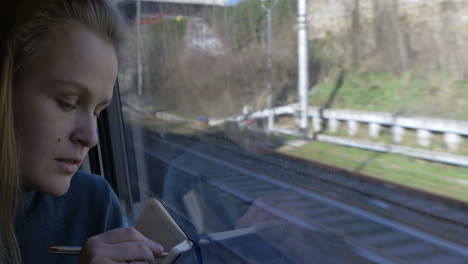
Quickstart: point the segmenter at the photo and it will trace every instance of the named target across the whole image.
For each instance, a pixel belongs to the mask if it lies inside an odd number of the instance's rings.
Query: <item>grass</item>
[[[406,130],[401,143],[394,143],[392,139],[391,129],[387,127],[382,127],[379,133],[379,136],[375,138],[370,137],[367,129],[367,125],[361,124],[355,136],[349,136],[347,132],[346,124],[341,122],[338,132],[330,132],[328,129],[324,130],[322,134],[327,135],[340,137],[344,137],[352,139],[357,139],[380,143],[393,144],[433,151],[449,153],[459,155],[468,155],[468,140],[465,136],[463,139],[463,142],[459,144],[457,150],[450,150],[446,144],[444,140],[444,135],[441,133],[433,133],[430,140],[431,144],[426,147],[419,145],[417,138],[417,131],[408,129]]]
[[[412,76],[408,74],[408,77],[400,76],[390,73],[382,72],[374,73],[355,71],[345,72],[342,85],[337,88],[337,95],[331,105],[332,108],[355,109],[368,111],[397,112],[403,106],[415,103],[418,99],[415,95],[419,94],[425,83],[424,79],[416,76]],[[310,101],[312,105],[323,106],[331,96],[337,85],[335,78],[330,78],[319,84],[313,89],[317,91],[310,96]]]
[[[319,142],[312,142],[300,147],[292,149],[279,150],[284,152],[301,158],[308,159],[362,173],[378,179],[387,180],[391,182],[409,187],[426,191],[459,200],[468,202],[468,168],[440,164],[416,159],[401,155],[381,153]]]
[[[344,73],[341,85],[337,82],[337,74],[332,74],[312,88],[310,96],[310,105],[322,107],[333,97],[328,108],[357,110],[375,112],[386,112],[411,116],[424,116],[463,120],[468,120],[468,113],[463,110],[468,108],[468,82],[464,80],[458,80],[445,72],[427,72],[419,73],[415,71],[408,71],[400,75],[389,72],[376,72],[349,70]],[[331,95],[336,92],[334,97]]]

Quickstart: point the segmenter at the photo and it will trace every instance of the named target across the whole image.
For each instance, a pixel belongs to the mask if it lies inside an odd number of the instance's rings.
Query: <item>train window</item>
[[[115,181],[126,188],[121,198],[127,202],[127,210],[137,215],[148,198],[155,197],[161,200],[188,236],[200,246],[204,263],[464,263],[468,260],[468,126],[467,117],[468,101],[467,2],[454,0],[357,0],[353,1],[303,0],[131,0],[118,3],[130,27],[125,59],[120,63],[119,83],[123,130],[119,139],[125,141],[125,156],[114,164],[125,164]],[[197,258],[189,255],[186,263],[197,263]]]

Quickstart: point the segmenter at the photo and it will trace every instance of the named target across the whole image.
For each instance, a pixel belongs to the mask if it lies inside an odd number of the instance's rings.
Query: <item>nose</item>
[[[93,115],[83,115],[77,120],[76,125],[72,132],[70,136],[72,142],[88,148],[94,147],[98,141],[97,122]]]

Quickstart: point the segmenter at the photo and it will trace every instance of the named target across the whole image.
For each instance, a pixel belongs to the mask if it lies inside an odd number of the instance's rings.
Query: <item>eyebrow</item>
[[[82,84],[78,82],[69,80],[50,80],[50,82],[57,84],[68,86],[72,87],[80,91],[80,92],[85,94],[89,97],[91,97],[91,93],[89,88]],[[101,102],[97,105],[108,105],[112,102],[111,101],[110,99],[106,99]]]

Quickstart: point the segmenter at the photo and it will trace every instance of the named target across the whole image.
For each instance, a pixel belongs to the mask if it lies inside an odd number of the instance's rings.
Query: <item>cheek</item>
[[[21,145],[23,155],[27,159],[39,159],[43,156],[47,156],[54,153],[55,151],[54,147],[62,143],[66,137],[68,124],[70,123],[69,116],[68,118],[49,100],[37,100],[36,103],[30,102],[27,107],[20,109],[16,109],[15,114],[15,123],[17,130],[18,139]]]
[[[17,126],[21,144],[26,144],[32,146],[44,144],[49,145],[53,143],[57,143],[58,134],[64,128],[61,128],[61,123],[55,121],[58,120],[51,119],[49,115],[44,115],[42,112],[38,111],[36,112],[32,112],[23,119],[18,121],[18,125]]]
[[[57,152],[57,148],[61,143],[57,141],[58,136],[51,126],[44,126],[44,123],[35,123],[31,123],[34,127],[34,129],[24,130],[19,135],[19,141],[22,149],[21,154],[23,163],[42,163],[45,159],[49,159],[54,156]]]
[[[38,113],[36,114],[31,114],[30,118],[26,119],[22,124],[23,129],[19,139],[21,143],[21,153],[22,176],[24,184],[36,190],[47,192],[54,184],[62,186],[62,182],[57,180],[53,175],[56,175],[57,171],[55,158],[60,155],[63,155],[65,149],[64,140],[66,138],[65,131],[64,121],[58,122],[54,119],[50,119]],[[65,180],[61,178],[58,179]]]

